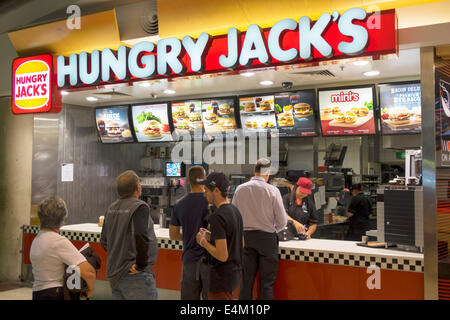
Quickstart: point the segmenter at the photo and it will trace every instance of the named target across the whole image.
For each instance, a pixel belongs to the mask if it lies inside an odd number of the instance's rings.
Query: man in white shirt
[[[243,275],[239,297],[242,300],[248,300],[252,299],[253,284],[258,270],[260,271],[260,299],[265,300],[274,299],[273,287],[275,282],[278,270],[278,239],[277,234],[286,226],[287,218],[280,191],[274,186],[267,183],[270,175],[271,164],[270,160],[264,158],[257,161],[254,172],[255,176],[248,182],[238,186],[234,195],[232,203],[238,208],[243,218],[244,230],[244,246]]]

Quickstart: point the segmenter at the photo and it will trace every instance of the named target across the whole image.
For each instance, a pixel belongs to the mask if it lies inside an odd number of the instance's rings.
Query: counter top
[[[356,242],[339,240],[309,239],[311,240],[299,241],[292,240],[279,243],[279,256],[281,260],[288,260],[302,262],[323,263],[347,266],[362,267],[367,267],[375,265],[382,269],[386,269],[417,272],[423,272],[423,264],[424,254],[389,249],[371,248],[358,246]],[[84,224],[68,225],[61,228],[61,234],[70,240],[92,242],[100,242],[101,228],[97,224],[89,223]],[[182,250],[183,246],[182,241],[173,241],[169,239],[169,229],[165,228],[159,228],[159,225],[155,225],[155,233],[158,240],[158,245],[160,249],[178,250]],[[39,233],[39,227],[35,226],[24,226],[23,228],[25,233]]]

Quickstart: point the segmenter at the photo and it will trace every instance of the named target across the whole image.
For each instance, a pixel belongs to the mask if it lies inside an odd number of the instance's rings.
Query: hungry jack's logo
[[[12,86],[13,90],[12,97],[12,111],[14,114],[35,113],[48,113],[46,112],[56,113],[60,111],[61,107],[61,97],[58,91],[54,89],[53,57],[49,54],[23,58],[18,58],[13,61],[12,72]]]

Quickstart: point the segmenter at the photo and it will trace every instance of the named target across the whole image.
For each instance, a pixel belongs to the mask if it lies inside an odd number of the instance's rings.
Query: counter
[[[389,249],[377,249],[357,246],[356,242],[335,240],[311,239],[306,241],[292,241],[280,242],[279,249],[279,270],[275,288],[275,298],[280,299],[423,299],[424,283],[423,254],[407,252]],[[159,252],[157,262],[154,269],[158,289],[180,290],[182,242],[169,240],[169,230],[155,225],[155,232],[158,239]],[[101,228],[94,224],[80,224],[61,227],[61,233],[74,243],[77,248],[81,248],[88,241],[102,260],[102,267],[98,274],[98,279],[106,280],[106,253],[101,246],[100,241]],[[29,257],[29,251],[32,241],[40,228],[35,226],[23,226],[24,238],[23,264],[30,264]],[[379,270],[380,289],[373,288],[368,283],[377,275],[371,272],[370,266],[377,266]]]

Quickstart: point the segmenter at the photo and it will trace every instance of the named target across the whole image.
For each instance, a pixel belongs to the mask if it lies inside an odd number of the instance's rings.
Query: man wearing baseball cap
[[[304,177],[299,178],[295,187],[291,193],[287,194],[283,197],[283,202],[288,215],[288,220],[292,221],[298,233],[306,235],[307,239],[310,239],[312,234],[316,231],[318,219],[318,217],[313,200],[310,196],[312,193],[312,181]]]
[[[223,173],[213,172],[208,175],[206,179],[197,183],[205,185],[205,195],[208,201],[217,208],[208,218],[209,226],[209,231],[205,229],[201,228],[197,234],[196,240],[199,245],[205,248],[211,256],[209,262],[211,266],[210,273],[210,286],[208,296],[208,300],[229,300],[237,298],[236,291],[241,279],[242,260],[243,248],[243,224],[241,215],[238,209],[228,201],[227,194],[229,186],[229,182],[227,178]]]
[[[250,181],[239,186],[236,190],[233,199],[233,203],[239,210],[242,215],[244,226],[244,239],[245,243],[244,252],[243,277],[239,297],[242,300],[248,300],[252,299],[253,287],[258,268],[260,272],[260,298],[265,300],[274,299],[273,287],[277,276],[278,268],[278,240],[277,233],[285,228],[287,221],[286,213],[284,208],[281,194],[278,188],[267,183],[270,175],[271,167],[271,163],[269,159],[262,158],[257,161],[254,171],[255,175]]]

